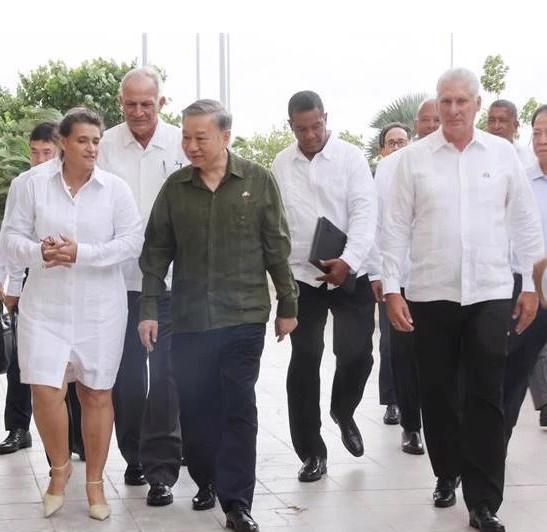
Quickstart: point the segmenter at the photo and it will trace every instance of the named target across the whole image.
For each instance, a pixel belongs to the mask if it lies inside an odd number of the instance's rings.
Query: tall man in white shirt
[[[141,485],[148,481],[151,486],[147,498],[147,504],[155,506],[170,504],[173,499],[170,487],[177,481],[181,459],[181,442],[176,389],[170,373],[170,348],[171,336],[170,291],[163,296],[159,304],[159,336],[157,344],[149,359],[150,384],[147,398],[148,378],[146,365],[147,353],[139,340],[137,330],[142,277],[136,260],[125,265],[125,277],[128,294],[128,321],[123,355],[113,394],[116,434],[120,450],[128,465],[124,477],[126,485]],[[181,147],[182,139],[181,130],[162,121],[158,114],[166,101],[161,92],[161,79],[156,70],[149,66],[128,71],[121,84],[120,100],[125,118],[124,122],[106,131],[100,145],[98,163],[100,167],[119,176],[129,184],[146,226],[155,198],[167,177],[187,161]],[[170,289],[170,276],[166,280]]]
[[[399,332],[392,327],[387,318],[384,304],[380,303],[380,328],[381,332],[380,347],[382,356],[391,358],[390,364],[400,417],[400,423],[403,430],[402,435],[401,448],[403,452],[416,455],[425,454],[420,433],[421,429],[421,421],[418,372],[413,334]],[[377,166],[375,176],[378,198],[379,223],[377,237],[377,245],[381,250],[381,229],[384,206],[388,200],[388,196],[402,151],[398,151],[382,159]],[[436,99],[426,99],[419,105],[415,119],[415,128],[417,140],[422,139],[439,128],[440,122],[437,103]],[[401,280],[401,291],[403,295],[406,278],[405,274]],[[382,353],[382,344],[387,344],[387,355]]]
[[[436,88],[442,127],[421,141],[410,146],[401,154],[385,215],[383,231],[384,285],[389,319],[399,331],[414,331],[420,374],[424,431],[433,470],[438,479],[434,497],[435,507],[445,507],[454,505],[457,479],[461,476],[465,501],[470,513],[470,525],[483,531],[502,532],[506,530],[496,514],[503,497],[505,451],[502,388],[511,310],[518,319],[516,330],[521,333],[534,319],[538,301],[532,281],[533,264],[543,254],[543,241],[539,216],[525,172],[513,148],[506,141],[474,128],[474,118],[480,107],[478,78],[467,69],[453,69],[442,75]],[[513,310],[511,303],[513,284],[509,254],[509,241],[514,241],[514,250],[522,269],[523,290]],[[458,368],[462,365],[465,376],[465,399],[460,418],[457,398]],[[401,277],[410,247],[410,271],[406,288],[407,304],[400,293]]]
[[[320,433],[321,422],[319,401],[320,391],[319,371],[324,345],[324,329],[329,309],[333,314],[336,367],[332,390],[330,413],[340,428],[344,445],[355,456],[363,455],[363,443],[353,415],[362,397],[365,384],[372,367],[372,334],[374,330],[374,299],[365,264],[374,240],[377,213],[376,192],[368,164],[362,152],[352,145],[339,139],[326,128],[327,117],[320,97],[312,91],[301,91],[292,96],[288,104],[289,122],[297,141],[277,155],[272,168],[280,188],[287,215],[292,245],[289,261],[300,290],[298,302],[298,326],[291,335],[292,352],[287,379],[289,419],[293,445],[303,465],[298,474],[299,481],[308,482],[318,480],[326,471],[327,450]],[[324,216],[349,236],[342,256],[323,262],[329,273],[324,274],[309,263],[308,259],[317,218]],[[350,294],[340,287],[351,272],[357,274],[356,290]]]

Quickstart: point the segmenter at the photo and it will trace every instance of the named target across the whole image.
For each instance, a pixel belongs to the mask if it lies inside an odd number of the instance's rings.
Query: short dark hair
[[[378,140],[380,148],[385,148],[385,139],[387,134],[390,130],[395,128],[399,128],[403,129],[406,133],[409,141],[411,138],[411,129],[407,125],[400,122],[392,122],[383,127],[379,135]]]
[[[543,104],[536,109],[532,116],[531,121],[531,126],[533,127],[538,116],[543,113],[546,112],[547,112],[547,104]]]
[[[324,114],[323,102],[318,94],[310,90],[306,90],[295,93],[290,99],[288,105],[288,114],[291,119],[294,113],[311,111],[315,109],[319,110],[321,114]]]
[[[500,107],[509,110],[514,120],[518,123],[518,113],[516,105],[512,102],[508,100],[504,99],[499,99],[493,102],[492,102],[489,108],[489,112],[493,107]]]
[[[29,142],[36,141],[51,142],[56,143],[59,137],[58,124],[52,121],[46,121],[38,124],[34,127],[30,134]]]
[[[182,115],[183,121],[187,116],[206,115],[213,115],[213,118],[219,129],[222,131],[230,130],[232,125],[232,116],[220,102],[212,99],[200,99],[191,104],[182,111]]]
[[[76,107],[69,110],[62,119],[59,125],[59,134],[65,138],[71,134],[73,125],[81,123],[94,125],[98,127],[102,136],[105,127],[100,116],[95,112],[85,107]]]

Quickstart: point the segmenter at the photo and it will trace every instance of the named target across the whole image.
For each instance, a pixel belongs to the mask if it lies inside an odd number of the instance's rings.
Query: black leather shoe
[[[145,485],[146,481],[144,476],[143,469],[141,464],[129,464],[126,469],[124,476],[124,480],[126,485],[137,486]]]
[[[342,442],[348,451],[354,456],[359,457],[363,455],[364,451],[362,438],[359,430],[353,418],[351,418],[345,422],[339,421],[335,415],[331,412],[331,416],[333,420],[339,427],[341,431]]]
[[[398,406],[395,404],[390,404],[386,406],[386,410],[383,419],[384,424],[389,425],[396,425],[400,423],[400,412]]]
[[[456,494],[455,492],[456,488],[459,484],[459,477],[457,478],[438,478],[435,490],[433,496],[434,506],[440,508],[450,507],[456,504]]]
[[[298,480],[302,482],[311,482],[316,481],[320,479],[322,475],[327,473],[326,459],[315,456],[307,458],[298,473]]]
[[[8,436],[6,438],[0,445],[0,455],[5,454],[10,454],[15,452],[21,449],[27,448],[32,446],[32,440],[31,435],[29,431],[24,429],[19,428],[9,432]]]
[[[163,483],[160,482],[156,483],[151,483],[150,488],[148,492],[146,501],[148,506],[163,506],[171,504],[173,501],[173,496],[170,487]]]
[[[199,489],[199,490],[192,500],[193,510],[200,511],[210,509],[215,506],[216,495],[214,486],[210,483]]]
[[[478,529],[482,532],[505,532],[505,527],[495,513],[491,513],[487,507],[484,506],[470,511],[469,516],[469,525],[474,528]]]
[[[239,507],[236,507],[226,513],[226,528],[235,530],[237,532],[259,532],[259,526],[252,518],[248,509]]]
[[[403,430],[402,435],[402,441],[401,445],[402,451],[409,454],[418,455],[423,455],[425,451],[423,445],[420,433],[419,431],[409,431]]]

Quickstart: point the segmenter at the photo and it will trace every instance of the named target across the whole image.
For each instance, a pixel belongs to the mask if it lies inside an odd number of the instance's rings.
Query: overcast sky
[[[173,100],[168,110],[178,112],[196,98],[195,33],[201,32],[202,97],[219,98],[218,53],[218,31],[229,31],[231,47],[231,109],[234,115],[234,134],[249,135],[256,131],[263,132],[285,121],[287,99],[298,90],[313,89],[323,97],[331,128],[369,135],[367,126],[377,112],[396,98],[411,92],[426,92],[433,95],[437,78],[450,64],[450,32],[454,33],[454,66],[466,66],[480,75],[485,58],[491,54],[500,54],[510,68],[503,96],[514,101],[520,108],[531,95],[543,102],[547,100],[547,52],[544,29],[533,30],[534,20],[546,21],[547,2],[518,2],[506,13],[500,10],[500,2],[412,2],[393,1],[373,8],[364,2],[287,2],[279,0],[273,4],[258,1],[201,2],[198,8],[188,7],[188,2],[175,3],[126,1],[87,3],[55,1],[55,10],[44,10],[45,3],[30,4],[27,30],[5,30],[4,21],[25,16],[14,2],[7,0],[9,5],[2,8],[3,30],[0,34],[0,85],[15,90],[19,72],[26,72],[51,59],[61,59],[73,67],[84,60],[100,56],[121,61],[141,60],[141,35],[147,30],[149,61],[164,68],[168,77],[164,93]],[[492,96],[484,94],[485,104],[492,100]],[[522,14],[526,15],[522,24],[516,21]]]

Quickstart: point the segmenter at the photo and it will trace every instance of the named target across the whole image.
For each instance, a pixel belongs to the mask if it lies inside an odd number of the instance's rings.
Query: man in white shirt
[[[124,474],[125,484],[141,485],[148,481],[151,485],[146,502],[154,507],[169,504],[174,500],[170,488],[177,481],[181,460],[181,445],[176,388],[170,373],[170,348],[171,334],[170,291],[161,300],[159,306],[159,335],[157,344],[149,359],[150,382],[148,395],[147,353],[138,338],[139,305],[142,277],[137,260],[124,264],[129,314],[122,360],[113,392],[116,434],[119,448],[128,465]],[[181,130],[162,121],[158,114],[166,100],[161,94],[161,77],[151,66],[130,70],[122,80],[120,98],[125,121],[105,132],[100,145],[98,163],[100,167],[119,176],[127,182],[133,193],[146,226],[155,198],[168,176],[186,162],[181,145],[182,139]],[[170,277],[167,281],[170,289]]]
[[[503,497],[505,452],[502,390],[513,284],[508,244],[511,240],[522,271],[523,289],[512,312],[518,319],[515,330],[522,333],[535,317],[538,301],[532,278],[533,265],[544,252],[539,214],[524,170],[512,146],[504,140],[474,128],[475,115],[480,108],[479,83],[475,75],[466,69],[452,69],[442,75],[436,88],[442,128],[410,146],[401,155],[385,213],[383,230],[384,288],[389,319],[398,331],[414,331],[420,376],[424,430],[433,470],[438,479],[433,498],[437,508],[455,505],[455,488],[461,475],[464,498],[470,513],[470,525],[483,531],[504,532],[505,528],[496,514]],[[401,275],[410,248],[410,271],[406,287],[407,304],[400,293]],[[458,369],[461,365],[465,378],[465,399],[461,413],[458,402]]]
[[[383,418],[383,422],[388,425],[396,425],[400,423],[400,412],[397,402],[397,395],[392,366],[389,327],[384,305],[382,301],[378,301],[379,305],[379,319],[380,333],[379,348],[380,356],[379,381],[379,397],[380,405],[387,405]],[[408,145],[411,139],[411,131],[409,127],[399,122],[392,122],[383,127],[378,137],[379,147],[379,152],[382,158],[379,162],[376,170],[380,169],[380,171],[391,155]],[[377,187],[378,191],[378,182],[376,182]]]
[[[354,146],[338,138],[326,128],[327,117],[320,97],[312,91],[301,91],[292,96],[289,102],[289,123],[297,141],[276,156],[272,169],[280,188],[288,219],[292,249],[289,261],[300,290],[298,302],[298,326],[291,335],[292,352],[287,379],[289,418],[293,446],[304,464],[297,475],[301,482],[317,481],[326,471],[327,450],[320,433],[321,423],[319,401],[320,390],[319,373],[324,344],[323,334],[328,312],[332,311],[334,327],[334,351],[337,361],[332,391],[330,413],[340,428],[344,445],[355,456],[363,455],[363,444],[359,430],[353,419],[353,414],[361,399],[366,381],[372,368],[372,334],[374,330],[374,298],[367,274],[366,260],[373,244],[376,224],[377,208],[375,188],[368,164],[362,152]],[[323,273],[308,262],[314,231],[318,218],[323,216],[347,234],[347,243],[341,256],[322,262],[327,272]],[[353,294],[340,287],[352,272],[358,276]]]
[[[513,102],[503,99],[498,99],[491,104],[488,110],[487,119],[487,132],[505,139],[512,143],[525,169],[534,164],[535,158],[529,147],[520,144],[516,141],[519,125],[517,108]]]
[[[380,328],[381,332],[380,347],[381,354],[386,357],[382,352],[382,345],[387,343],[388,347],[387,357],[389,357],[398,408],[400,413],[400,422],[402,429],[401,450],[406,453],[417,455],[425,454],[421,436],[421,421],[418,372],[413,334],[395,330],[390,324],[386,313],[384,304],[380,302]],[[377,247],[381,249],[381,230],[383,210],[388,198],[389,192],[402,150],[399,150],[388,157],[382,159],[376,168],[375,179],[378,195],[379,226],[377,236]],[[436,99],[425,99],[418,107],[415,119],[415,128],[417,140],[425,137],[438,129],[440,122],[437,103]],[[404,275],[401,281],[401,291],[404,296],[404,288],[406,279]]]

